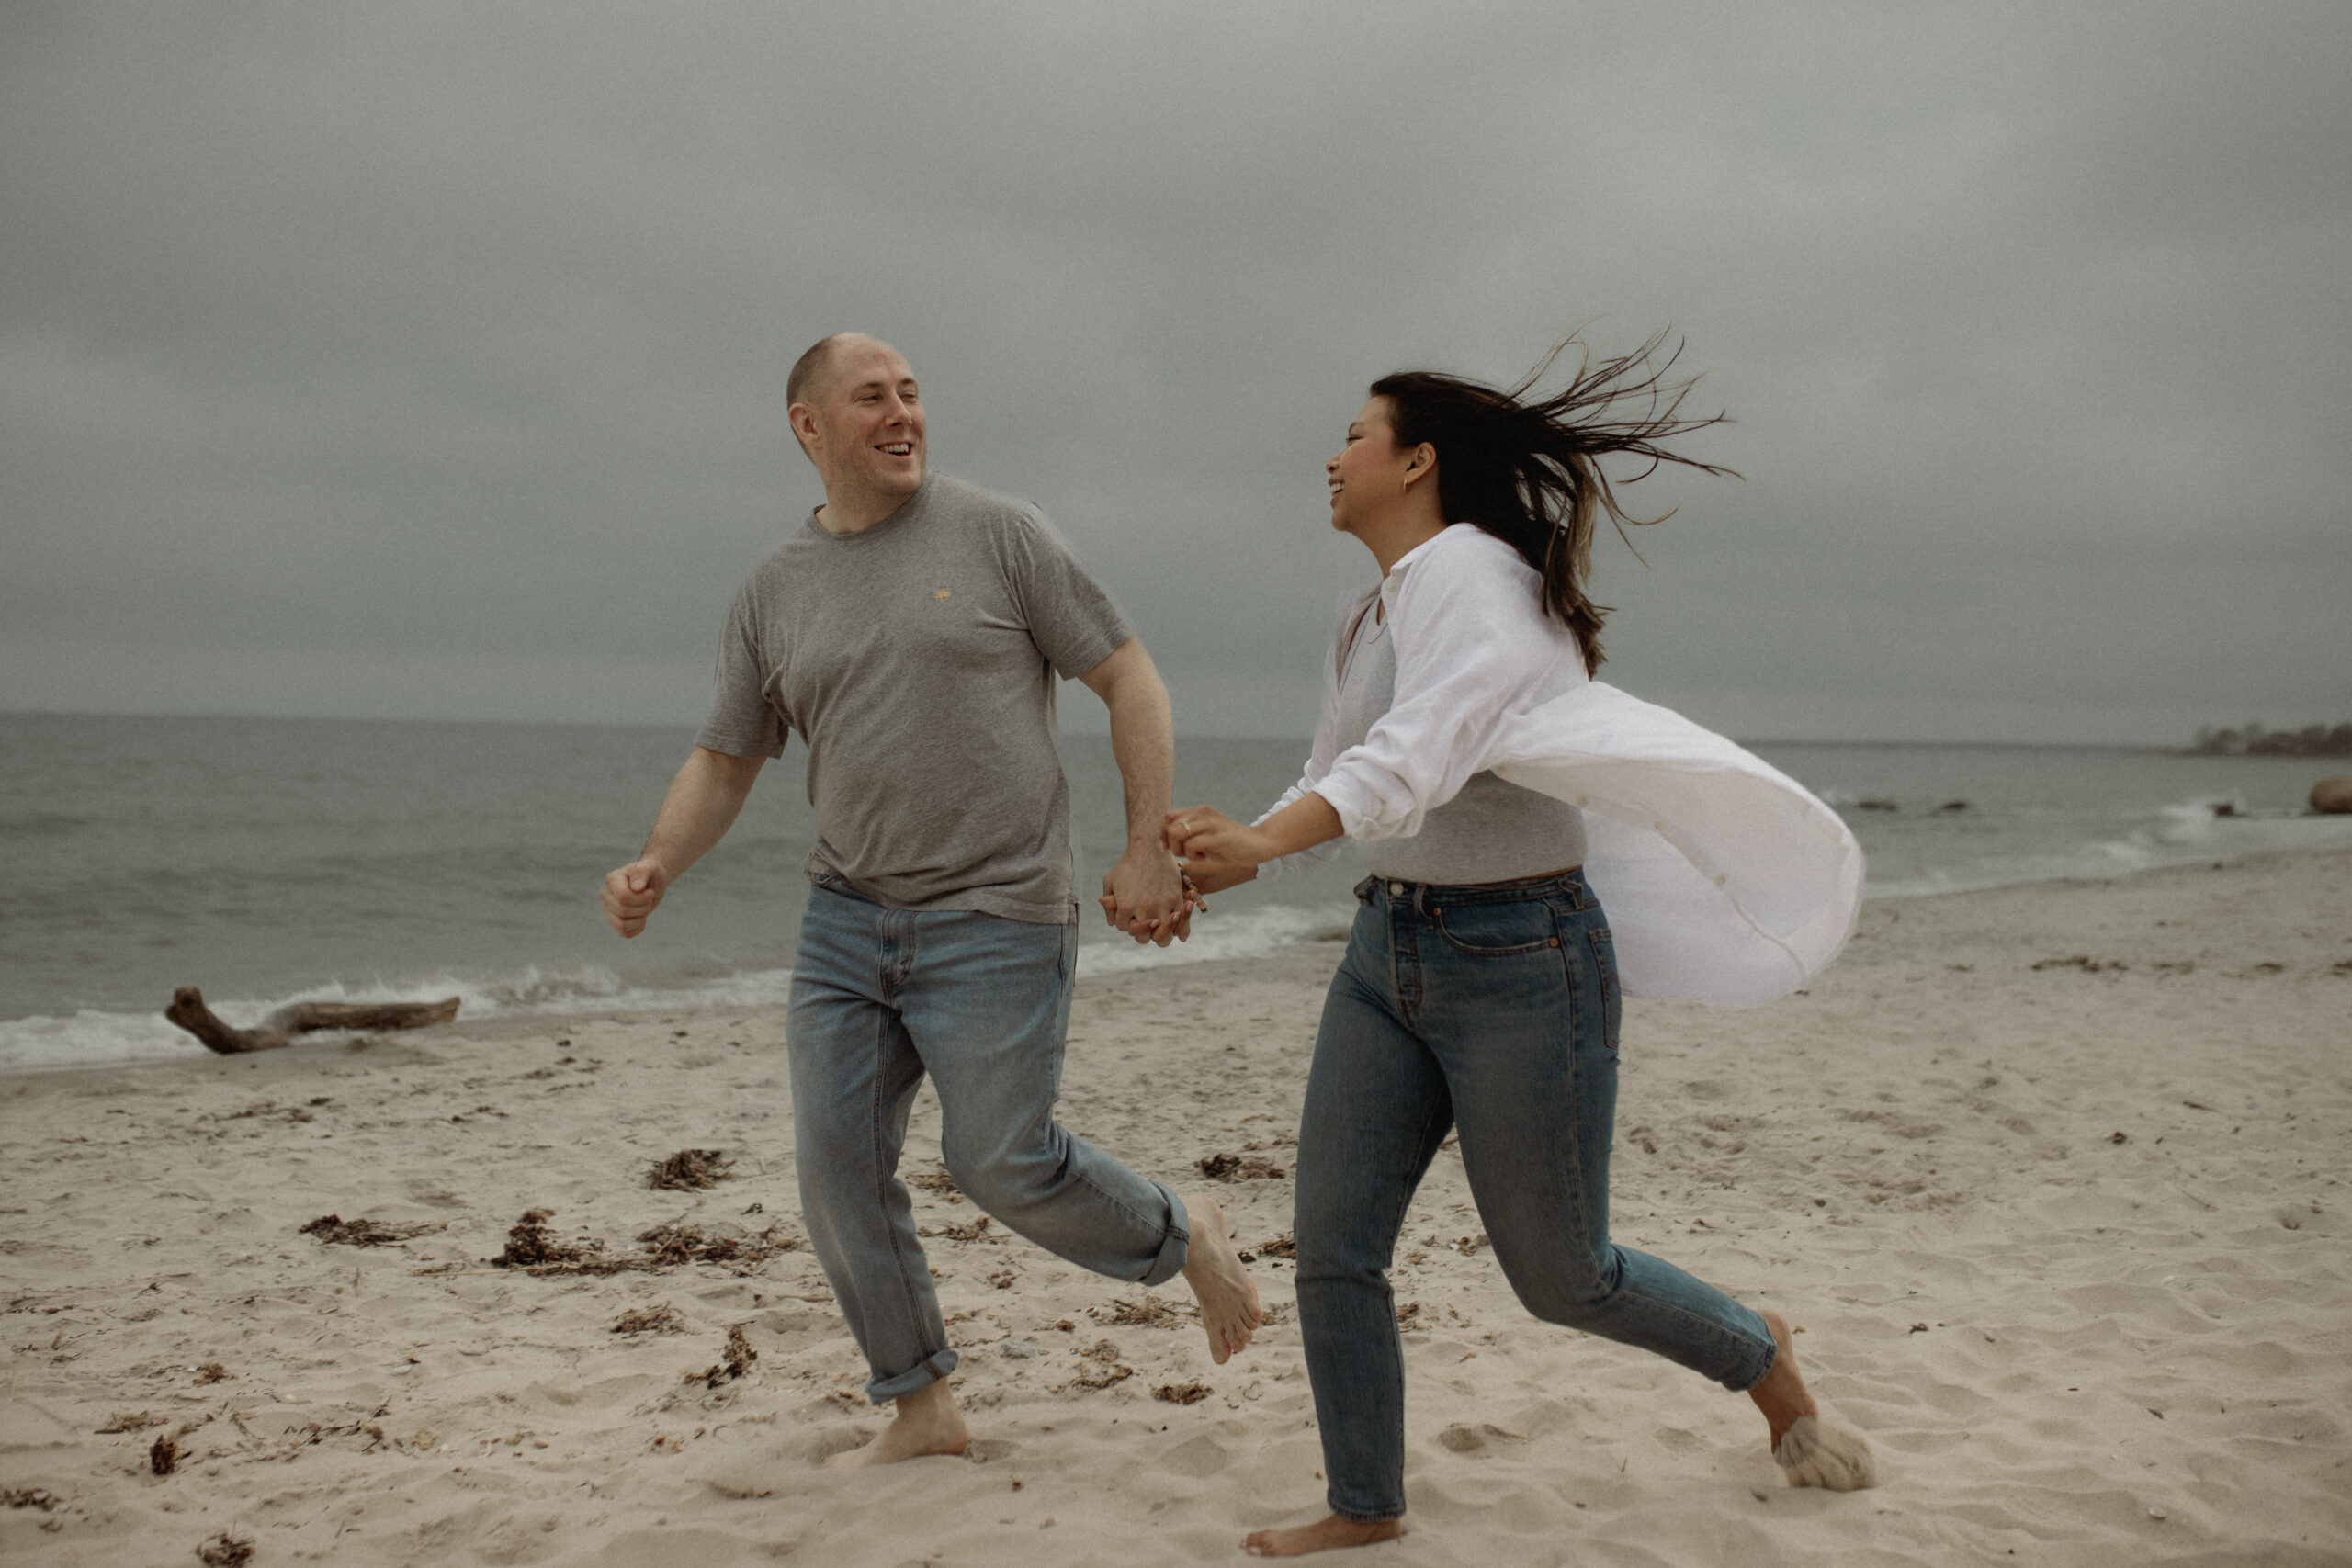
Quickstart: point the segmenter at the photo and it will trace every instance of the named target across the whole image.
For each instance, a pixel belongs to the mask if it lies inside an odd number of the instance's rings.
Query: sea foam
[[[295,1001],[370,1002],[460,998],[460,1022],[518,1017],[781,1008],[787,1001],[792,970],[781,967],[728,974],[682,987],[631,987],[601,964],[532,965],[489,977],[443,974],[390,981],[330,982],[273,998],[206,998],[216,1013],[234,1027],[249,1027],[277,1008]],[[63,1016],[36,1016],[0,1021],[0,1073],[200,1058],[210,1055],[205,1047],[163,1017],[160,1009],[151,1013],[84,1010]],[[1196,917],[1191,940],[1163,949],[1123,940],[1106,930],[1087,934],[1079,950],[1081,977],[1214,960],[1259,956],[1277,947],[1343,932],[1351,910],[1267,906],[1223,917]],[[350,1038],[356,1032],[321,1031],[318,1039]]]

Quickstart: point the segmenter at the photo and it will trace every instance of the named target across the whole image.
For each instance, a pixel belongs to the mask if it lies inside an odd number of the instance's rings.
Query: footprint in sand
[[[1438,1434],[1438,1442],[1452,1452],[1468,1457],[1480,1458],[1506,1456],[1523,1447],[1527,1440],[1524,1437],[1489,1424],[1470,1425],[1456,1423],[1448,1426]]]
[[[1204,1477],[1226,1469],[1231,1461],[1231,1453],[1212,1436],[1201,1433],[1171,1448],[1160,1457],[1163,1467],[1178,1474],[1193,1478]]]
[[[1655,1430],[1654,1437],[1660,1445],[1670,1452],[1679,1455],[1687,1455],[1702,1450],[1706,1444],[1695,1433],[1687,1429],[1662,1426]]]
[[[774,1496],[778,1488],[774,1471],[764,1466],[746,1466],[713,1472],[701,1477],[702,1484],[718,1496],[731,1500],[755,1500]]]

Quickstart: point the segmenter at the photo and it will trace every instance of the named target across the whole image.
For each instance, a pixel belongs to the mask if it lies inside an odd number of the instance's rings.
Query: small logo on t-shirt
[[[951,597],[951,591],[944,586],[937,589],[934,594],[935,600],[945,601]]]

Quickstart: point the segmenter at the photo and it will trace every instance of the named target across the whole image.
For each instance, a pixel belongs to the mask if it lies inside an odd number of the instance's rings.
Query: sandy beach
[[[1215,1368],[1177,1291],[1118,1288],[985,1224],[939,1176],[936,1105],[920,1109],[909,1153],[977,1438],[968,1456],[843,1474],[817,1464],[879,1426],[797,1216],[780,1010],[474,1024],[234,1058],[0,1079],[0,1274],[9,1388],[0,1419],[0,1551],[11,1563],[170,1563],[250,1540],[254,1563],[1147,1563],[1237,1561],[1245,1529],[1319,1517],[1322,1483],[1285,1258],[1292,1134],[1322,987],[1338,950],[1325,942],[1261,960],[1138,972],[1080,987],[1062,1115],[1145,1172],[1186,1187],[1215,1156],[1273,1321],[1248,1353]],[[1442,1156],[1414,1209],[1396,1275],[1410,1371],[1408,1539],[1345,1559],[1373,1564],[2352,1563],[2352,854],[1870,904],[1849,953],[1806,993],[1747,1012],[1636,1003],[1628,1016],[1613,1208],[1618,1234],[1792,1320],[1817,1394],[1877,1444],[1885,1484],[1846,1496],[1783,1489],[1748,1404],[1662,1361],[1526,1317],[1487,1254],[1456,1157]],[[495,1266],[529,1210],[544,1250],[629,1266],[600,1274]],[[702,1190],[650,1186],[652,1166],[688,1148],[724,1151],[725,1174]],[[354,1246],[361,1219],[407,1238]]]

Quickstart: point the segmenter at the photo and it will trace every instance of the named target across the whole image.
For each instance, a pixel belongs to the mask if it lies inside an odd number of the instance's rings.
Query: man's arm
[[[1164,818],[1172,795],[1173,769],[1172,710],[1168,693],[1140,639],[1132,637],[1080,678],[1108,706],[1114,759],[1122,775],[1128,837],[1125,852],[1103,881],[1106,913],[1113,926],[1163,946],[1187,934],[1189,908],[1174,859],[1161,842]]]
[[[673,778],[660,808],[654,827],[638,860],[607,874],[600,898],[608,921],[624,939],[639,935],[669,886],[718,843],[736,819],[765,759],[738,757],[697,746]]]

